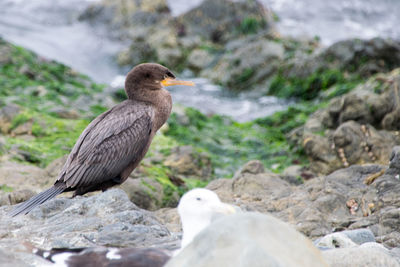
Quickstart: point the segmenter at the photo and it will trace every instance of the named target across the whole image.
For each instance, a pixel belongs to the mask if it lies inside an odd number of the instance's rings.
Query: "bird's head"
[[[220,215],[225,215],[235,213],[236,211],[234,207],[228,204],[221,202],[218,196],[214,192],[207,189],[200,188],[196,188],[183,195],[178,206],[178,212],[182,222],[183,234],[182,247],[185,247],[197,234],[211,223],[214,218]]]
[[[125,90],[129,99],[136,95],[141,94],[147,91],[159,90],[166,86],[177,85],[181,85],[194,86],[193,82],[177,80],[174,74],[167,68],[159,64],[153,63],[144,63],[136,66],[129,72],[126,78],[125,83]]]

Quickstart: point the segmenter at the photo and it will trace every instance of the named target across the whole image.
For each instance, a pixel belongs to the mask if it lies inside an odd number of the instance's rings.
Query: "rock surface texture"
[[[6,251],[11,255],[28,263],[31,256],[26,244],[30,244],[43,249],[48,249],[56,247],[65,247],[69,248],[80,247],[106,246],[129,247],[148,247],[152,246],[170,249],[178,248],[178,237],[170,233],[167,228],[160,223],[152,213],[138,208],[130,201],[125,193],[119,189],[111,189],[105,192],[88,197],[77,197],[73,199],[59,198],[50,201],[34,209],[29,215],[11,218],[5,214],[10,210],[9,206],[0,207],[0,251]]]
[[[400,69],[396,69],[386,75],[380,74],[369,79],[366,83],[359,86],[349,93],[331,100],[327,108],[320,110],[313,114],[303,126],[292,131],[288,136],[293,142],[303,147],[311,162],[310,167],[315,173],[328,174],[335,170],[355,164],[375,163],[387,165],[393,147],[400,144]]]

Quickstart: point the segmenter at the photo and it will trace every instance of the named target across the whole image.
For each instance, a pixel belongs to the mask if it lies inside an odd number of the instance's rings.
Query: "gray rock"
[[[327,250],[322,252],[325,259],[331,266],[352,267],[396,267],[400,266],[399,262],[392,256],[390,255],[389,251],[382,246],[376,243],[365,243],[358,247],[343,248]]]
[[[134,203],[141,208],[148,210],[156,210],[161,208],[164,195],[163,193],[163,189],[162,185],[155,180],[147,177],[140,177],[135,179],[131,178],[127,179],[121,186],[121,187],[127,194],[130,200]]]
[[[260,84],[275,74],[284,57],[284,48],[282,44],[275,42],[269,40],[262,35],[258,35],[256,36],[250,36],[240,39],[242,43],[240,46],[232,45],[233,48],[223,55],[213,68],[202,72],[201,75],[235,90],[248,90],[253,89],[248,84]],[[231,42],[238,42],[237,40]]]
[[[204,69],[209,66],[213,62],[214,58],[209,52],[203,49],[194,49],[190,54],[187,61],[188,61],[188,67],[194,71],[200,71]]]
[[[9,187],[14,191],[23,190],[29,190],[37,193],[50,186],[54,184],[54,180],[52,176],[51,178],[45,170],[35,166],[31,165],[25,165],[20,163],[9,161],[5,161],[0,163],[0,185],[5,185]]]
[[[282,179],[292,184],[297,185],[302,184],[304,180],[310,179],[316,176],[312,172],[307,170],[304,166],[296,165],[291,165],[284,170],[282,174]]]
[[[108,246],[129,247],[148,247],[153,246],[167,248],[177,248],[177,237],[172,236],[167,228],[162,225],[151,212],[140,209],[130,202],[126,194],[121,189],[112,189],[89,197],[77,197],[73,199],[59,198],[54,199],[36,208],[29,215],[10,218],[6,213],[12,208],[3,206],[0,210],[0,249],[7,249],[11,255],[17,255],[18,249],[23,247],[26,242],[43,249],[49,249],[53,247],[66,247],[70,248],[79,247]],[[14,257],[21,259],[18,255]]]
[[[288,225],[271,216],[257,213],[240,213],[231,216],[227,216],[218,220],[205,229],[183,250],[176,256],[169,261],[166,266],[179,266],[183,267],[188,266],[194,267],[205,266],[272,266],[297,266],[295,267],[305,266],[309,267],[316,266],[328,266],[321,254],[308,239]]]
[[[345,235],[341,233],[333,233],[325,236],[316,242],[314,242],[315,245],[321,249],[322,249],[331,248],[329,249],[337,248],[341,248],[356,247],[357,245],[350,238]]]
[[[341,248],[354,247],[361,244],[369,242],[375,242],[375,237],[371,230],[367,229],[356,229],[354,230],[350,230],[338,232],[326,235],[314,243],[317,247],[332,248]]]
[[[37,266],[46,267],[55,266],[52,263],[44,259],[28,253],[28,248],[25,248],[26,252],[10,253],[10,249],[6,249],[0,250],[0,267],[7,267],[11,266],[16,267],[26,267]]]
[[[369,242],[376,242],[375,237],[372,231],[368,229],[357,229],[353,230],[349,230],[340,232],[345,235],[357,244],[361,245],[361,244]]]
[[[301,232],[314,240],[334,232],[364,228],[368,229],[352,233],[348,237],[358,243],[372,240],[372,235],[363,236],[364,231],[371,231],[378,241],[388,247],[396,247],[400,241],[400,228],[398,222],[400,203],[398,196],[400,189],[400,181],[394,174],[384,174],[387,166],[381,165],[367,165],[361,166],[355,165],[348,168],[338,170],[327,176],[316,177],[296,186],[288,183],[275,174],[267,173],[260,173],[256,175],[249,173],[244,173],[234,179],[220,179],[210,182],[207,188],[216,192],[223,201],[239,206],[243,210],[265,213],[271,213],[278,218],[293,225]]]
[[[255,30],[272,29],[272,24],[271,13],[266,10],[260,2],[254,0],[248,1],[211,0],[207,0],[202,2],[199,6],[178,17],[178,21],[184,28],[183,33],[189,35],[198,35],[208,40],[215,42],[224,42],[234,36],[238,35],[241,24],[246,23],[246,19],[252,18],[253,24],[257,25]]]
[[[57,115],[57,116],[61,118],[72,119],[76,119],[80,117],[79,113],[77,111],[70,109],[69,109],[62,107],[55,107],[48,111]]]
[[[400,83],[400,69],[396,69],[389,73],[375,76],[349,93],[331,100],[327,108],[320,110],[311,116],[304,126],[293,130],[289,136],[291,144],[302,146],[312,162],[309,167],[318,174],[328,174],[335,170],[355,164],[374,163],[388,165],[393,146],[400,145],[399,124],[400,126],[399,99],[400,88],[396,85]]]
[[[0,109],[0,132],[6,134],[10,131],[11,123],[14,117],[17,116],[20,111],[20,107],[18,105],[14,104],[10,104],[5,106]]]
[[[285,70],[285,74],[290,77],[305,78],[318,71],[333,69],[338,69],[365,76],[370,76],[375,73],[391,71],[395,68],[400,66],[400,43],[394,40],[378,38],[374,38],[369,40],[352,39],[340,41],[324,49],[320,49],[310,56],[301,57],[295,58],[287,63]]]
[[[32,191],[27,189],[22,189],[24,190],[18,190],[11,192],[6,192],[0,191],[0,206],[7,205],[12,205],[23,202],[29,199],[36,194]]]
[[[211,161],[208,155],[204,153],[200,153],[191,146],[179,146],[172,149],[171,153],[164,162],[163,164],[168,167],[171,168],[172,172],[178,175],[182,175],[196,177],[200,179],[205,180],[209,179],[212,173]]]
[[[400,174],[400,146],[395,146],[394,148],[393,146],[392,152],[390,156],[389,169],[385,172],[388,174],[393,174],[397,175]]]
[[[56,159],[49,164],[45,169],[50,177],[54,177],[54,181],[55,181],[66,161],[67,161],[68,155],[64,155],[63,157]]]

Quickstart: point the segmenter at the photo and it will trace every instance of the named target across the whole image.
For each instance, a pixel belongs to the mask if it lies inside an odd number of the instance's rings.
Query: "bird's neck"
[[[136,95],[136,94],[131,95],[127,93],[129,99],[137,101],[144,102],[154,107],[155,114],[154,115],[154,126],[158,130],[166,121],[170,115],[172,108],[172,99],[170,93],[166,89],[162,88],[157,90],[147,90],[145,94]],[[133,90],[133,92],[140,92],[140,90]]]
[[[182,221],[183,234],[182,238],[181,249],[185,247],[194,239],[196,235],[209,225],[211,221],[211,218],[205,217],[201,217],[203,218],[188,218]]]
[[[167,90],[163,88],[163,89],[159,90],[155,100],[153,104],[155,108],[156,112],[156,117],[155,126],[157,130],[166,122],[169,117],[171,113],[172,107],[172,98],[170,94]]]

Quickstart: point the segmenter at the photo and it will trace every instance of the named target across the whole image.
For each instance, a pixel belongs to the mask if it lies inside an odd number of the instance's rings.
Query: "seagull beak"
[[[222,202],[217,205],[213,207],[213,211],[217,213],[227,215],[236,213],[236,210],[234,206],[224,203],[223,204]]]
[[[195,86],[195,83],[191,81],[187,81],[177,80],[173,78],[166,78],[160,82],[162,85],[166,87],[167,86],[178,85]]]

